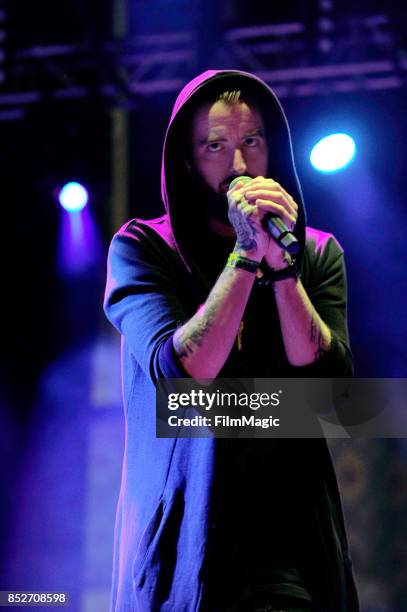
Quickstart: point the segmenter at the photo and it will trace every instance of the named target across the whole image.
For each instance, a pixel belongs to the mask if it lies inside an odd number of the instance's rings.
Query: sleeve
[[[306,290],[314,307],[322,319],[330,329],[332,334],[332,343],[329,351],[315,363],[301,368],[301,374],[305,376],[324,377],[353,377],[353,358],[350,347],[347,319],[347,281],[343,250],[331,234],[323,251],[313,259],[310,277],[310,285]]]
[[[112,240],[108,255],[107,278],[104,300],[104,311],[108,319],[123,337],[141,368],[154,384],[158,378],[176,378],[189,376],[182,367],[173,348],[172,337],[177,327],[188,318],[185,308],[176,293],[177,285],[174,270],[168,263],[170,253],[164,252],[163,247],[167,248],[165,244],[159,245],[153,237],[147,235],[143,229],[132,223],[117,233]]]

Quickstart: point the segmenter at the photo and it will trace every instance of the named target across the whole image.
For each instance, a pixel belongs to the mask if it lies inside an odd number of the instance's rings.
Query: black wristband
[[[240,255],[235,252],[233,252],[228,256],[227,267],[240,268],[247,271],[255,274],[259,266],[259,262],[250,259]]]
[[[296,264],[295,260],[292,260],[290,264],[287,267],[280,270],[273,270],[269,268],[261,267],[263,273],[262,277],[257,279],[257,284],[262,285],[269,286],[274,284],[274,283],[287,278],[293,278],[297,279],[301,277],[301,275]]]

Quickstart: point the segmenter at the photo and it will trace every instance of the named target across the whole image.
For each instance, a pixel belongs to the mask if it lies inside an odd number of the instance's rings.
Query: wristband
[[[259,266],[259,262],[250,259],[240,255],[236,252],[232,252],[228,257],[227,266],[234,268],[240,268],[247,271],[255,274]]]
[[[274,283],[287,278],[293,278],[297,279],[301,277],[301,274],[297,267],[295,260],[292,259],[290,263],[287,267],[280,270],[273,270],[269,268],[262,268],[263,276],[257,279],[257,284],[262,285],[269,286],[274,284]]]

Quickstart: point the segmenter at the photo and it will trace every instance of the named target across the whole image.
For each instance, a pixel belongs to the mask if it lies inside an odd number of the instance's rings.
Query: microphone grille
[[[229,186],[229,190],[231,189],[239,182],[247,183],[253,180],[251,177],[245,176],[238,176],[232,180]]]

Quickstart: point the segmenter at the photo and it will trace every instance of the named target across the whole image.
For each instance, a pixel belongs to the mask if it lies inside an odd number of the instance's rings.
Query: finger
[[[262,181],[269,180],[264,177],[260,175],[252,179],[252,183]]]
[[[276,182],[275,183],[276,187],[281,190],[288,200],[293,206],[297,211],[298,209],[298,205],[295,201],[294,199],[286,190],[280,183]]]
[[[255,208],[254,204],[253,203],[249,203],[244,197],[244,193],[242,192],[237,192],[233,193],[229,192],[228,201],[229,208],[235,208],[235,209],[240,211],[244,206],[249,206],[253,208]]]
[[[295,209],[297,212],[298,210],[298,205],[295,201],[293,197],[282,187],[281,188],[282,190],[285,195]]]
[[[253,190],[245,191],[245,198],[249,201],[254,201],[257,199],[262,199],[274,201],[280,204],[285,207],[288,213],[296,216],[298,207],[295,207],[291,201],[282,193],[279,191],[270,191],[270,189],[257,189]]]
[[[237,214],[240,214],[243,218],[247,220],[249,219],[257,225],[260,230],[261,228],[261,220],[266,213],[255,205],[247,203],[243,198],[241,201],[237,203],[236,210],[237,208]]]
[[[296,211],[298,209],[298,205],[295,201],[293,197],[287,192],[283,186],[272,178],[266,179],[262,177],[258,177],[254,179],[250,185],[247,185],[248,190],[250,190],[251,186],[256,186],[256,189],[264,188],[265,189],[271,188],[274,191],[280,191],[287,199]]]
[[[265,211],[269,213],[275,214],[279,216],[286,224],[290,229],[294,226],[296,222],[296,217],[293,215],[287,212],[286,208],[278,203],[267,200],[262,199],[258,199],[256,202],[256,206]]]
[[[239,189],[236,185],[235,187],[228,191],[226,195],[227,195],[228,203],[234,202],[235,204],[239,203],[243,198],[244,200],[244,193],[240,187]]]
[[[250,216],[256,213],[257,209],[258,208],[254,205],[249,204],[243,200],[242,201],[238,203],[238,209],[246,216]]]
[[[245,185],[247,184],[242,181],[238,181],[232,188],[227,191],[227,194],[234,193],[240,189]]]

